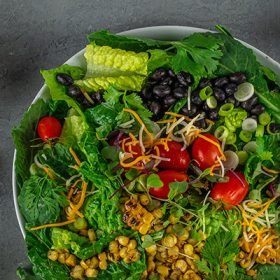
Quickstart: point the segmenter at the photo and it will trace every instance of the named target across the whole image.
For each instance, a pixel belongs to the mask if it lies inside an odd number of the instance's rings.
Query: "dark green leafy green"
[[[56,79],[56,75],[59,73],[63,73],[67,74],[71,76],[73,80],[78,80],[84,77],[85,71],[81,68],[76,66],[72,66],[65,64],[61,66],[60,67],[48,70],[41,70],[41,73],[45,80],[45,82],[48,87],[50,91],[50,94],[53,100],[61,100],[66,102],[69,106],[74,108],[82,117],[83,113],[80,107],[80,106],[74,99],[67,95],[67,87],[58,83]]]
[[[63,100],[54,100],[50,99],[48,103],[49,109],[49,115],[50,115],[59,119],[59,120],[63,120],[66,116],[69,109],[69,107],[67,103]]]
[[[234,263],[234,259],[238,252],[238,241],[232,239],[233,235],[229,232],[224,232],[220,231],[214,235],[209,237],[206,241],[205,245],[202,250],[202,255],[203,259],[197,262],[198,267],[201,271],[205,273],[205,278],[210,280],[235,279],[236,264]],[[225,267],[225,264],[227,269],[221,269]]]
[[[257,270],[258,273],[257,274],[256,279],[259,280],[279,280],[280,270],[280,264],[270,265],[266,264],[268,265],[258,265]]]
[[[67,202],[59,193],[65,190],[63,187],[58,187],[54,181],[47,179],[47,177],[39,177],[34,175],[24,182],[23,186],[19,195],[18,200],[20,209],[26,221],[34,226],[42,225],[43,224],[56,222],[60,215],[60,205],[66,206]]]
[[[105,45],[113,48],[117,48],[125,50],[133,51],[138,52],[145,51],[151,48],[156,48],[160,47],[161,43],[160,41],[149,39],[130,36],[125,36],[113,34],[106,30],[103,30],[89,34],[87,38],[88,38],[89,42],[93,42],[98,45],[103,46]]]
[[[171,63],[172,55],[165,51],[166,50],[155,49],[153,50],[149,50],[150,57],[148,63],[148,72],[151,73],[160,67],[167,67],[165,68],[171,67]]]
[[[77,255],[81,250],[83,247],[91,245],[89,239],[79,235],[78,234],[65,229],[59,228],[52,228],[51,233],[51,239],[53,244],[52,248],[56,250],[62,249],[66,249],[70,250],[73,254]]]
[[[48,106],[43,99],[39,99],[34,103],[24,115],[20,123],[17,127],[13,129],[12,133],[17,152],[16,153],[15,167],[16,175],[16,179],[17,185],[20,189],[24,181],[27,180],[30,175],[29,168],[33,160],[34,153],[34,149],[30,147],[32,144],[31,140],[36,139],[36,128],[40,117],[46,115],[48,112]]]
[[[38,152],[38,159],[40,163],[49,167],[58,177],[63,179],[66,180],[70,177],[76,173],[76,172],[73,168],[74,164],[75,166],[75,161],[66,146],[60,143],[58,143],[48,148],[46,148]]]
[[[16,271],[17,276],[22,280],[40,280],[39,278],[34,275],[31,271],[23,269],[22,267],[18,267]]]

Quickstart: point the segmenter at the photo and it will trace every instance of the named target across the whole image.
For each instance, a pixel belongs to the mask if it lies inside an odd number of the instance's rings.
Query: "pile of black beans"
[[[174,104],[180,99],[187,96],[187,91],[188,87],[192,85],[193,81],[192,75],[183,71],[176,74],[170,69],[157,68],[149,77],[145,85],[140,94],[144,102],[144,104],[153,114],[153,120],[157,120],[163,118],[164,112],[168,110],[168,108]]]
[[[237,90],[238,85],[242,83],[246,82],[246,76],[242,73],[238,72],[232,74],[228,76],[211,79],[202,78],[199,84],[197,89],[192,93],[191,98],[191,108],[189,111],[186,105],[180,112],[190,117],[195,117],[198,113],[205,112],[205,117],[214,121],[217,120],[218,116],[219,109],[223,104],[228,103],[232,103],[236,107],[240,107],[246,110],[251,118],[255,118],[265,110],[264,106],[258,103],[258,98],[255,94],[249,99],[247,101],[241,102],[235,99],[234,94]],[[202,101],[199,95],[200,90],[201,90],[207,86],[211,87],[213,91],[213,95],[217,101],[217,107],[213,109],[210,109],[207,104],[206,101]]]
[[[56,76],[56,80],[61,84],[67,87],[67,94],[79,103],[81,104],[84,109],[91,108],[99,104],[104,101],[103,98],[103,91],[101,90],[98,91],[93,93],[88,93],[89,96],[92,101],[92,103],[88,101],[85,96],[77,85],[74,85],[74,81],[73,81],[72,77],[64,73],[58,73]]]

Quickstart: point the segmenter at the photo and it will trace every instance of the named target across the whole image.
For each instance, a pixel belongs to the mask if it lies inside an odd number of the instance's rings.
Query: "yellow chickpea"
[[[89,229],[87,233],[90,241],[91,241],[91,242],[96,240],[96,235],[93,229]]]
[[[175,268],[180,270],[182,273],[186,272],[187,269],[187,265],[186,261],[182,260],[184,259],[181,259],[177,260],[175,264]]]
[[[172,234],[169,235],[163,238],[161,242],[162,242],[162,245],[167,247],[171,247],[175,246],[177,242],[177,238],[176,235]]]
[[[91,258],[91,262],[89,266],[91,268],[98,268],[99,262],[98,258],[95,256]]]
[[[119,252],[119,243],[116,241],[114,240],[109,243],[109,247],[108,248],[111,253],[115,253]]]
[[[145,247],[145,251],[147,252],[147,254],[151,256],[155,256],[157,252],[157,247],[155,244],[150,246],[146,248]]]
[[[76,265],[71,271],[70,275],[75,279],[77,279],[82,280],[83,278],[84,270],[80,265]]]
[[[56,261],[57,260],[59,255],[57,251],[51,250],[49,251],[48,252],[48,259],[53,260],[51,261]]]
[[[125,236],[119,236],[115,239],[119,242],[119,244],[123,246],[127,246],[130,240],[129,237]]]
[[[77,261],[76,256],[71,254],[65,261],[65,264],[68,266],[72,266],[72,267],[76,266]]]
[[[194,252],[194,247],[190,244],[185,244],[184,247],[184,253],[189,256],[192,256]]]
[[[179,247],[177,246],[173,246],[173,247],[167,250],[168,254],[168,258],[172,261],[177,259],[179,255],[178,252],[179,254]]]
[[[148,196],[145,194],[141,194],[139,198],[141,204],[144,206],[148,205],[150,201]]]
[[[163,265],[158,265],[156,268],[157,272],[162,276],[166,278],[168,277],[169,273],[169,268]]]
[[[171,214],[168,219],[171,224],[173,225],[178,223],[180,219],[181,218],[178,218]]]
[[[128,250],[131,250],[136,248],[137,247],[137,243],[136,240],[130,240],[127,246]]]
[[[91,278],[96,278],[98,275],[98,270],[97,270],[93,268],[90,268],[86,269],[85,273],[86,277]]]

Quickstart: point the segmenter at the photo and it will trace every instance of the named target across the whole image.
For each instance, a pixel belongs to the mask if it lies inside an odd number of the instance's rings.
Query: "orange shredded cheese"
[[[71,146],[69,149],[69,151],[70,153],[76,162],[79,167],[81,163],[81,162],[76,154],[72,148]]]
[[[172,118],[174,119],[170,119],[158,121],[155,123],[160,124],[172,123],[176,121],[176,118]]]
[[[192,121],[190,120],[192,119],[184,115],[172,112],[165,112],[166,115],[169,115],[180,118],[183,117],[188,121]]]
[[[135,164],[139,163],[137,162],[148,160],[146,161],[150,160],[150,157],[148,156],[140,156],[136,158],[132,161],[128,163],[125,163],[125,160],[129,159],[127,158],[132,158],[130,157],[123,157],[120,162],[121,166],[126,167],[124,168],[133,167],[134,169],[135,165]]]
[[[264,166],[261,167],[265,170],[264,171],[274,174],[279,174],[280,172],[280,171],[276,170],[270,169]]]
[[[42,225],[37,227],[31,228],[32,232],[34,230],[44,229],[43,228],[55,227],[59,227],[67,225],[75,222],[75,219],[71,219],[73,220],[66,221],[59,223],[54,223]]]
[[[226,159],[225,155],[224,155],[222,150],[219,144],[216,142],[201,134],[196,135],[200,138],[201,138],[216,146],[218,149],[221,155],[221,160],[225,160]]]
[[[75,181],[73,185],[69,188],[69,193],[68,191],[67,199],[70,200],[72,196],[74,191],[77,184],[83,180],[79,179]]]
[[[142,126],[144,126],[144,130],[150,139],[153,141],[154,138],[153,135],[149,132],[144,123],[136,112],[131,109],[128,108],[124,108],[123,111],[126,112],[131,113],[139,123]]]
[[[47,174],[49,178],[53,180],[54,178],[53,174],[51,173],[48,167],[44,166],[43,169]]]

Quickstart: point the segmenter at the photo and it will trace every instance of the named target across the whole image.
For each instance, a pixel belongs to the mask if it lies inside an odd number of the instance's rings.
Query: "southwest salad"
[[[37,100],[25,114],[18,127],[12,129],[16,150],[15,165],[19,207],[25,221],[27,253],[32,266],[30,270],[19,267],[16,274],[22,279],[119,279],[214,279],[279,279],[280,271],[279,203],[280,187],[279,179],[280,167],[280,86],[279,77],[270,69],[260,64],[252,51],[233,38],[225,28],[217,25],[218,33],[195,33],[179,41],[164,41],[116,35],[104,30],[90,34],[84,55],[86,67],[66,65],[41,72],[49,91],[49,98]]]

